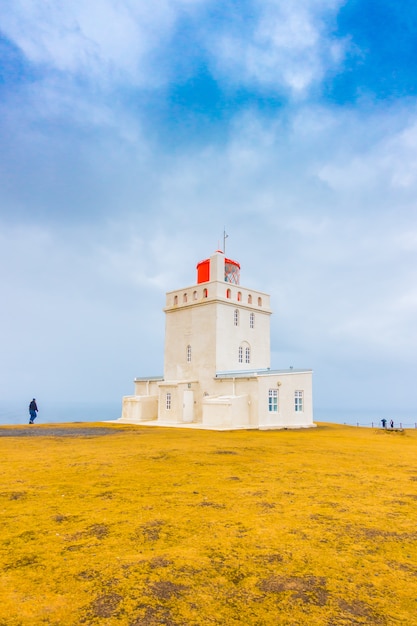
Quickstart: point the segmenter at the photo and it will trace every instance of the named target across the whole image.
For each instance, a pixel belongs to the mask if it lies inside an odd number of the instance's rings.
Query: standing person
[[[33,424],[35,419],[36,419],[38,410],[35,398],[33,398],[29,405],[29,411],[30,417],[29,424]]]
[[[395,428],[394,427],[394,422],[391,418],[390,425],[391,429]]]
[[[387,420],[384,418],[381,420],[382,426],[385,429],[386,428]]]

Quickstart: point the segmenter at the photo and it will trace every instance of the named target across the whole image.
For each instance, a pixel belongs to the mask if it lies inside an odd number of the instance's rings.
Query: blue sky
[[[417,206],[417,9],[415,3],[367,0],[234,1],[182,0],[72,2],[63,4],[0,0],[0,264],[2,296],[0,311],[0,403],[19,406],[35,395],[41,404],[73,400],[116,403],[133,390],[133,377],[163,373],[164,292],[195,283],[195,264],[218,248],[224,226],[229,234],[226,253],[241,262],[241,284],[269,292],[272,298],[272,367],[313,367],[317,409],[402,410],[417,414],[414,390],[417,370]]]

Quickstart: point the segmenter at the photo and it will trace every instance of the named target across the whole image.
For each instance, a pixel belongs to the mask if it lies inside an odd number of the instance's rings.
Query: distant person
[[[391,418],[390,422],[390,426],[392,430],[394,427],[394,422]]]
[[[37,416],[38,409],[35,398],[33,398],[29,405],[29,411],[30,417],[29,424],[33,424]]]
[[[384,418],[381,420],[382,426],[385,429],[386,428],[387,420]]]

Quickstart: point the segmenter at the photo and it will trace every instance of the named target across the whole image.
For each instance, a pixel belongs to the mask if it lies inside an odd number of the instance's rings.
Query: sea
[[[121,418],[121,398],[119,401],[99,403],[93,401],[85,402],[46,402],[39,405],[39,411],[36,423],[50,423],[99,422],[116,420]],[[417,428],[417,409],[408,411],[400,410],[377,410],[326,408],[314,407],[314,421],[344,424],[351,426],[373,428],[380,427],[383,418],[390,422],[391,418],[396,428],[412,429]],[[0,403],[0,425],[22,425],[28,423],[28,402],[18,401],[14,403]]]
[[[97,422],[115,420],[121,418],[122,404],[121,399],[117,402],[108,402],[104,403],[88,402],[38,402],[38,415],[35,423],[52,423]],[[0,403],[0,425],[18,425],[27,424],[29,420],[28,402],[4,403]]]

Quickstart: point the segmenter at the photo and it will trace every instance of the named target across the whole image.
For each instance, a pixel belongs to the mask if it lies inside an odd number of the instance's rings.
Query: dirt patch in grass
[[[123,599],[121,595],[116,593],[110,592],[112,593],[103,594],[99,596],[92,602],[87,611],[87,615],[83,623],[85,623],[91,616],[95,618],[109,618],[114,616],[118,609],[120,604]]]
[[[109,534],[109,529],[107,525],[103,524],[94,524],[89,527],[85,530],[75,533],[67,538],[72,541],[80,540],[80,539],[93,537],[99,540],[103,539],[105,537]]]
[[[10,492],[2,492],[0,493],[0,497],[3,497],[9,500],[21,500],[27,497],[27,492],[23,491],[14,491]]]
[[[75,578],[80,579],[78,580],[83,580],[87,581],[92,580],[99,578],[99,574],[100,573],[95,570],[84,570],[76,574]]]
[[[326,588],[326,580],[322,577],[294,577],[275,576],[262,580],[258,585],[259,589],[265,593],[272,593],[276,594],[289,592],[292,597],[305,603],[314,604],[320,606],[325,606],[328,596],[328,592]]]
[[[136,537],[141,536],[147,541],[152,542],[157,541],[160,537],[162,529],[166,523],[162,520],[156,519],[148,522],[140,526],[136,533]]]
[[[273,554],[268,554],[262,555],[257,557],[257,561],[263,563],[269,564],[280,563],[284,560],[282,555],[277,553],[271,553]]]
[[[178,598],[187,588],[186,586],[168,581],[155,581],[149,585],[147,593],[152,596],[160,600],[169,600],[174,597],[174,598]]]
[[[387,624],[385,618],[377,614],[365,603],[359,600],[354,600],[349,602],[343,599],[339,599],[338,603],[340,608],[343,613],[347,614],[353,618],[358,618],[362,621],[350,621],[349,624],[363,623],[364,618],[368,624],[379,625]]]
[[[260,508],[264,511],[266,511],[271,510],[276,508],[276,504],[272,502],[268,502],[264,501],[262,502],[258,502],[257,505]]]
[[[36,427],[27,425],[27,427],[15,428],[0,428],[0,437],[76,437],[94,437],[110,435],[119,435],[123,433],[123,431],[116,428],[96,427],[90,427],[86,426],[74,428],[52,427]]]
[[[186,626],[185,622],[180,622],[173,619],[171,612],[168,607],[159,605],[157,606],[150,606],[142,607],[142,611],[139,611],[139,615],[129,622],[129,626]]]
[[[225,505],[209,501],[202,501],[196,506],[203,507],[207,507],[217,509],[224,509],[226,508]]]
[[[165,568],[171,565],[171,562],[167,559],[162,556],[159,556],[154,558],[148,563],[151,569]]]
[[[224,449],[214,450],[213,454],[222,455],[234,455],[239,454],[235,451],[229,450]]]
[[[40,565],[40,561],[38,555],[25,555],[15,559],[8,564],[4,566],[3,570],[6,571],[12,570],[16,570],[29,567],[38,566]]]

